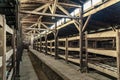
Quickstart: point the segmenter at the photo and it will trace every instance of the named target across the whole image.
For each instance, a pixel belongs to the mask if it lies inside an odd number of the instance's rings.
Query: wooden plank
[[[80,50],[78,46],[78,48],[70,47],[68,47],[68,50],[71,51],[79,51]]]
[[[0,57],[0,69],[2,66],[2,57]]]
[[[66,41],[66,38],[60,38],[59,41]]]
[[[13,49],[9,50],[6,54],[6,61],[8,61],[13,54]]]
[[[109,50],[97,49],[88,48],[87,51],[95,54],[106,55],[106,56],[117,57],[117,52],[114,50]]]
[[[76,36],[70,37],[69,36],[68,41],[76,40],[79,40],[80,39],[78,35]]]
[[[5,28],[6,26],[6,32],[9,32],[7,33],[13,34],[13,32],[12,28],[10,28],[6,23]]]
[[[91,34],[87,34],[87,38],[104,38],[109,37],[107,38],[112,37],[116,37],[116,32],[114,31],[104,31],[106,32],[102,32]]]
[[[65,47],[60,47],[60,45],[58,48],[63,50],[67,50],[66,49]]]
[[[116,30],[116,46],[117,58],[117,76],[118,74],[117,79],[118,80],[120,80],[120,34],[119,30]]]
[[[119,2],[120,2],[120,0],[110,0],[105,3],[101,5],[100,6],[93,9],[83,14],[83,17],[89,16],[89,15],[97,13],[97,12],[106,8]]]
[[[85,33],[85,54],[86,54],[85,58],[85,62],[86,72],[88,72],[88,43],[87,34],[87,30]]]
[[[68,38],[66,36],[65,46],[66,50],[65,48],[65,59],[67,63],[68,61],[68,55],[69,57],[68,52]]]
[[[10,72],[9,76],[7,80],[11,80],[13,75],[13,68]]]
[[[99,71],[105,73],[114,77],[118,77],[117,72],[113,72],[113,71],[106,69],[108,68],[103,68],[98,65],[95,65],[91,63],[88,63],[88,65],[89,67]]]

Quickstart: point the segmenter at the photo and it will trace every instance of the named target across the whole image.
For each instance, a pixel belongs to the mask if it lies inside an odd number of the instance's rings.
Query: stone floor
[[[21,64],[20,65],[20,80],[39,80],[35,72],[29,57],[28,54],[27,50],[24,50]]]

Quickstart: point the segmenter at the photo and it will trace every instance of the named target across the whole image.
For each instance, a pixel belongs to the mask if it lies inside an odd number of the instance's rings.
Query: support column
[[[66,36],[65,46],[66,50],[65,51],[65,59],[67,63],[68,61],[68,38]]]
[[[2,80],[6,80],[6,32],[5,25],[6,21],[5,20],[5,16],[1,15],[0,16],[2,25],[0,27],[0,59],[1,67],[0,74],[0,78],[2,78]]]
[[[34,43],[34,37],[32,33],[31,35],[31,47],[32,49],[34,45],[33,41]]]
[[[86,72],[88,72],[88,49],[87,51],[88,47],[88,43],[87,34],[87,30],[85,33],[85,45],[86,57],[86,63],[85,61],[86,67]]]
[[[13,76],[15,76],[15,67],[16,63],[15,65],[16,57],[16,50],[15,52],[16,48],[16,45],[15,47],[16,43],[16,37],[15,33],[14,26],[12,27],[13,31],[12,40],[13,46],[12,44],[13,50],[12,62],[13,70]]]
[[[59,58],[58,57],[58,32],[57,27],[57,23],[55,23],[55,31],[54,35],[55,41],[55,59]]]
[[[50,53],[52,56],[52,41],[50,41]]]
[[[47,45],[48,47],[47,40],[47,32],[45,35],[45,54],[49,54],[47,53],[48,51]]]
[[[120,35],[119,30],[116,30],[117,35],[116,36],[116,44],[117,56],[117,71],[118,75],[117,80],[120,80]]]
[[[80,39],[79,44],[80,50],[79,54],[80,60],[80,70],[83,71],[83,66],[84,68],[83,63],[83,35],[82,31],[83,25],[83,6],[82,5],[80,9],[80,13],[79,17],[80,15],[79,24],[79,29],[80,27],[79,34],[80,37],[79,41]]]
[[[42,37],[40,35],[40,52],[42,52]]]

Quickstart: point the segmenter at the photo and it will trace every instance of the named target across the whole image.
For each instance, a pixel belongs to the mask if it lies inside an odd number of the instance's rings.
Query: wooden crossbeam
[[[58,2],[58,0],[54,0],[54,2],[52,6],[52,14],[55,14],[56,10],[56,6]]]
[[[36,12],[41,10],[45,8],[51,4],[46,4],[44,5],[43,5],[37,8],[32,11],[33,13],[35,11]],[[26,16],[21,19],[26,18],[29,16],[30,16],[30,14],[27,14]]]
[[[54,1],[47,1],[43,0],[45,1],[31,1],[25,2],[21,2],[21,4],[26,4],[39,3],[54,3]],[[57,3],[64,6],[73,7],[77,7],[77,8],[81,7],[81,6],[77,4],[73,4],[67,3],[59,2]]]
[[[56,14],[44,13],[37,12],[25,11],[20,11],[20,13],[31,14],[37,15],[48,16],[55,17],[68,18],[76,19],[80,17],[78,17],[67,16],[65,15]]]
[[[70,13],[61,6],[59,5],[56,6],[64,13],[69,16],[71,16]]]

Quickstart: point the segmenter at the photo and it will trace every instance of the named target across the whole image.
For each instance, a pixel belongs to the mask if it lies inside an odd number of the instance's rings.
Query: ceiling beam
[[[56,14],[45,13],[37,12],[25,11],[20,11],[20,13],[29,14],[39,15],[44,16],[59,17],[62,18],[71,18],[76,19],[81,17],[76,17],[68,16],[64,15]]]
[[[51,4],[47,4],[43,5],[37,8],[30,12],[35,12],[33,11],[37,12],[41,10],[50,5]],[[25,18],[26,18],[32,14],[27,14],[27,15],[22,18],[22,19]]]
[[[59,5],[56,6],[64,13],[68,16],[71,16],[70,13],[61,6]]]
[[[40,3],[54,3],[54,1],[47,1],[43,0],[45,1],[31,1],[25,2],[21,2],[21,4],[27,4]],[[73,4],[60,2],[58,4],[65,6],[71,7],[75,7],[80,8],[81,6],[77,4]]]
[[[57,6],[56,8],[56,6],[58,2],[58,0],[54,0],[54,3],[52,5],[52,14],[55,14]]]

